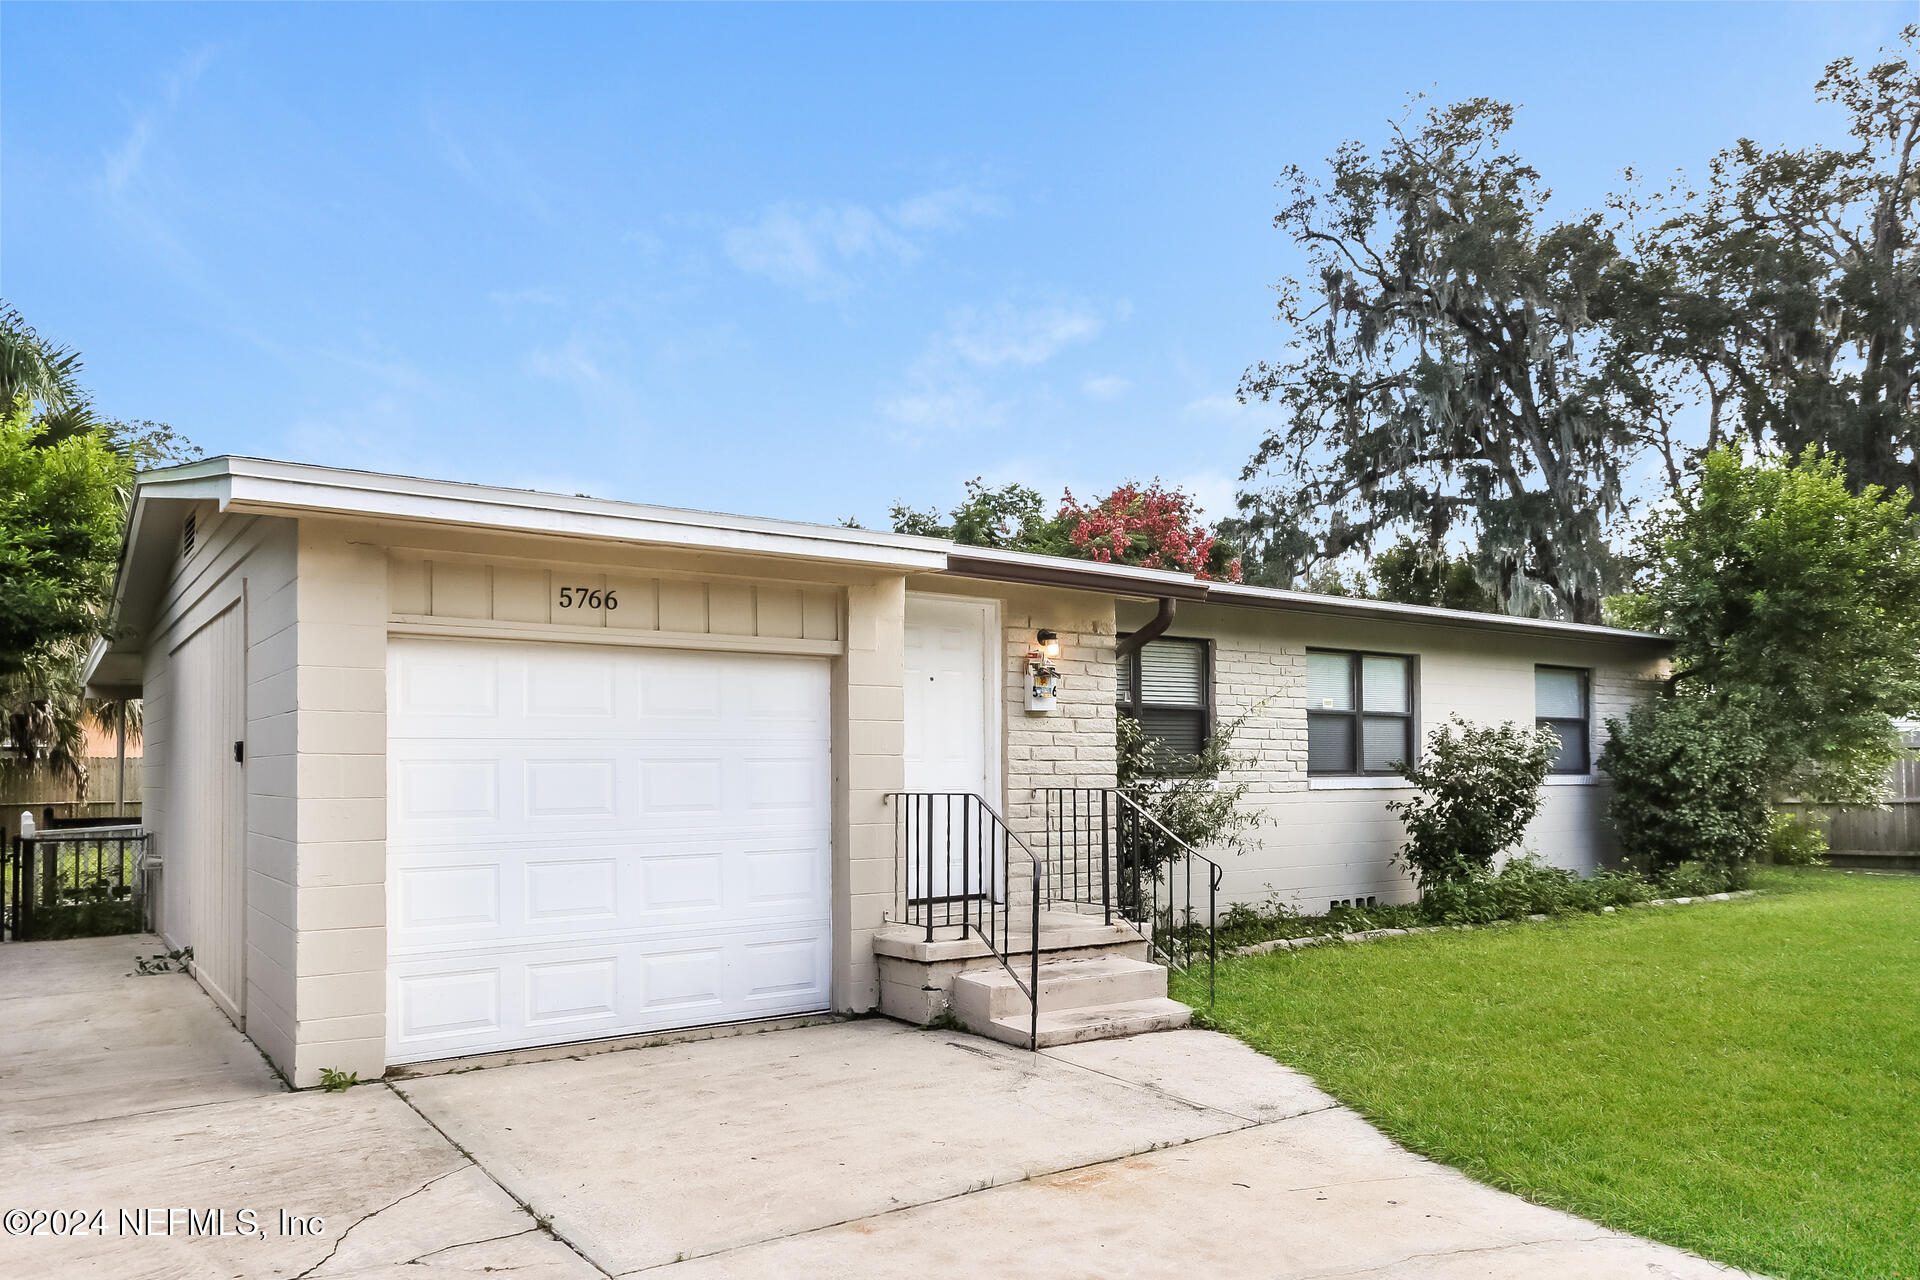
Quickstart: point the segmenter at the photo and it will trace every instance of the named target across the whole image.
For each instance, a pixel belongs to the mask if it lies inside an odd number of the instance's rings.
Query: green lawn
[[[1214,1023],[1316,1080],[1406,1146],[1529,1199],[1783,1279],[1840,1277],[1920,1279],[1920,878],[1817,872],[1768,874],[1758,898],[1306,949],[1222,963]],[[1174,992],[1201,1005],[1205,986],[1182,977]]]

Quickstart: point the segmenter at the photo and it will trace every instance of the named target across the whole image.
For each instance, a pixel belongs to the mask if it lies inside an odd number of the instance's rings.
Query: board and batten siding
[[[154,924],[170,948],[204,945],[217,952],[225,943],[193,937],[188,814],[179,793],[187,763],[177,750],[184,701],[209,697],[192,674],[176,669],[175,650],[231,607],[244,650],[246,762],[240,771],[244,830],[244,938],[238,944],[244,992],[230,1011],[277,1067],[291,1070],[295,1030],[294,783],[296,528],[294,521],[267,517],[221,516],[209,502],[196,505],[193,550],[183,544],[170,569],[160,605],[145,638],[143,822],[154,835],[154,849],[164,861],[155,878]],[[222,741],[218,753],[230,765],[230,744]]]
[[[602,570],[599,566],[576,567],[446,556],[416,556],[395,550],[389,558],[389,608],[395,623],[491,622],[501,629],[597,628],[627,638],[706,649],[726,640],[761,641],[755,648],[832,652],[840,643],[841,591],[832,587]]]

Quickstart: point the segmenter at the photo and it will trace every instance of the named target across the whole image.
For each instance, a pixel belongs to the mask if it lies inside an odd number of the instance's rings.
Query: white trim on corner
[[[1596,773],[1590,772],[1583,774],[1549,774],[1544,781],[1546,786],[1595,786],[1601,781]]]
[[[1308,789],[1312,791],[1383,790],[1411,790],[1416,789],[1412,783],[1399,776],[1308,776]]]

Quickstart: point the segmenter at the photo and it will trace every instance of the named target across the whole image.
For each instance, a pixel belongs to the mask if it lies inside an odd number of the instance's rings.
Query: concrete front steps
[[[1042,911],[1039,924],[1041,1047],[1188,1026],[1192,1011],[1168,997],[1165,967],[1149,962],[1147,941],[1135,927],[1120,920],[1106,925],[1100,915],[1052,906]],[[939,926],[928,940],[924,927],[894,923],[876,931],[873,947],[881,981],[881,1012],[922,1026],[953,1018],[973,1032],[1024,1047],[1029,1039],[1031,1005],[991,947],[956,926]],[[1031,919],[1016,907],[1013,934],[1004,948],[1023,982],[1030,977],[1033,952]]]
[[[1095,954],[1043,959],[1038,969],[1039,991],[1038,1048],[1180,1028],[1189,1024],[1191,1009],[1167,997],[1167,972],[1164,966],[1122,954]],[[1032,1007],[1017,981],[1003,966],[961,973],[954,978],[950,998],[952,1014],[971,1031],[1007,1043],[1026,1046],[1033,1031]],[[1031,981],[1031,970],[1021,965],[1021,980]]]

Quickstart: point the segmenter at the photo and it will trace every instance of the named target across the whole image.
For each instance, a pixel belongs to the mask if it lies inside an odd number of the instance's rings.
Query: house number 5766
[[[613,611],[619,607],[615,590],[610,588],[604,590],[582,586],[562,586],[559,590],[559,603],[561,608],[582,608],[596,610],[603,608]]]

